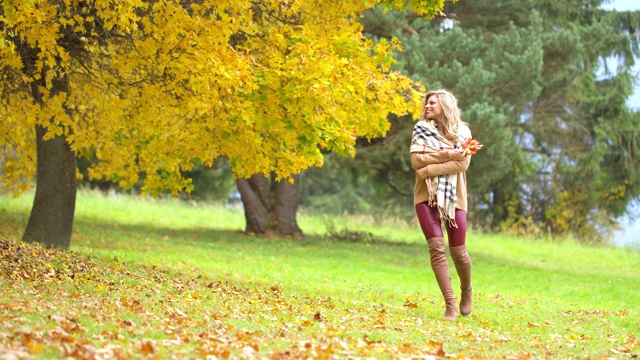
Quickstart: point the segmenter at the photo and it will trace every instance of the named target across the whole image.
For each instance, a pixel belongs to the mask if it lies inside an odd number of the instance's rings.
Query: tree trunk
[[[44,245],[65,249],[69,249],[75,208],[76,190],[75,155],[64,138],[59,136],[47,141],[42,141],[47,129],[41,126],[36,126],[37,146],[37,180],[35,196],[28,223],[23,237],[24,241],[38,242]]]
[[[491,228],[495,230],[499,230],[501,225],[507,220],[517,218],[522,214],[522,206],[518,196],[517,184],[515,184],[513,180],[517,177],[510,171],[507,175],[492,186],[493,201],[490,208],[491,214],[492,212]]]
[[[298,205],[298,191],[300,178],[298,174],[291,177],[294,179],[294,183],[291,183],[286,180],[275,182],[275,188],[274,192],[275,198],[275,214],[278,226],[282,234],[301,236],[304,235],[298,226],[296,217]]]
[[[48,246],[65,249],[69,248],[71,238],[75,208],[76,192],[76,161],[75,154],[63,135],[46,141],[42,139],[48,131],[45,127],[36,124],[37,160],[36,192],[28,223],[23,236],[23,241],[36,242]],[[68,78],[53,80],[54,92],[68,92]],[[32,94],[36,103],[43,105],[44,100],[37,84],[32,84]]]
[[[262,234],[274,234],[302,237],[303,233],[298,226],[296,218],[298,203],[298,189],[299,175],[292,175],[294,183],[290,183],[286,180],[275,181],[260,174],[256,174],[247,179],[237,179],[236,183],[241,196],[244,207],[246,226],[245,231],[249,233]]]
[[[495,230],[499,229],[500,225],[506,220],[508,215],[507,212],[506,196],[504,192],[504,189],[498,186],[494,186],[492,190],[493,198],[491,209],[492,217],[490,227]]]
[[[240,193],[244,209],[246,225],[245,230],[248,233],[255,233],[259,234],[266,233],[271,225],[269,206],[270,204],[270,184],[268,179],[262,175],[256,174],[247,179],[242,178],[236,180],[237,186]]]

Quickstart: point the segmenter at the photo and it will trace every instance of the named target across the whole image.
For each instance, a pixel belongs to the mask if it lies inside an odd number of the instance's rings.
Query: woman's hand
[[[465,159],[467,155],[464,151],[463,149],[457,149],[453,150],[448,150],[450,157],[451,160],[456,161],[461,161]]]
[[[426,166],[416,171],[416,176],[417,174],[418,179],[423,180],[424,180],[429,177],[428,174],[427,168]]]

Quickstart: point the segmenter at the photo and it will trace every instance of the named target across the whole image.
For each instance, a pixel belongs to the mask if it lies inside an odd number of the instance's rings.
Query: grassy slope
[[[306,240],[262,239],[237,233],[243,228],[242,213],[219,206],[189,205],[172,200],[157,201],[118,196],[106,197],[81,191],[78,202],[72,251],[95,261],[97,282],[78,284],[78,279],[53,282],[61,288],[45,291],[55,297],[56,291],[69,292],[72,285],[81,300],[117,303],[138,290],[146,312],[165,314],[176,306],[193,322],[180,322],[182,331],[201,340],[182,343],[183,347],[162,346],[174,335],[157,329],[158,324],[134,311],[138,329],[135,333],[122,328],[122,317],[114,323],[105,320],[95,327],[79,313],[71,317],[86,330],[78,335],[104,351],[115,344],[132,354],[199,355],[215,353],[201,335],[217,326],[227,338],[231,355],[248,356],[238,329],[252,338],[261,356],[326,354],[381,357],[412,356],[445,352],[450,356],[487,358],[506,357],[631,357],[640,354],[640,293],[640,252],[629,249],[585,247],[571,242],[554,243],[491,235],[468,234],[468,247],[474,263],[475,312],[453,324],[440,320],[443,305],[428,264],[427,247],[417,227],[365,218],[344,217],[331,219],[339,227],[372,232],[385,243],[348,243],[323,240],[324,219],[301,215],[298,222],[309,236]],[[12,327],[43,333],[51,326],[52,318],[9,305],[25,298],[36,281],[2,277],[0,285],[24,287],[21,295],[15,292],[0,298],[0,306]],[[18,239],[27,219],[30,202],[28,196],[14,200],[0,197],[0,230],[5,238]],[[8,349],[25,348],[35,354],[56,354],[56,346],[41,340],[44,349],[27,347],[24,339],[0,334],[0,341]],[[126,340],[98,341],[90,340],[110,329]],[[175,279],[148,293],[154,278]],[[120,272],[110,273],[114,269],[126,269],[137,276],[129,279]],[[122,280],[123,288],[108,285]],[[154,340],[155,348],[147,344],[148,338]],[[73,306],[73,299],[61,303]],[[213,284],[215,292],[205,286]]]

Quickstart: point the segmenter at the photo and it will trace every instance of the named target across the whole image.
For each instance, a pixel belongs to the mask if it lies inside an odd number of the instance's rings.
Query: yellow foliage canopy
[[[5,183],[23,191],[35,171],[34,125],[47,126],[49,136],[64,135],[76,154],[98,159],[88,172],[92,178],[108,178],[130,187],[145,173],[143,190],[153,193],[169,188],[173,193],[190,188],[190,180],[182,178],[181,171],[190,170],[195,163],[211,164],[216,157],[227,156],[236,177],[247,177],[257,173],[274,173],[281,178],[322,163],[321,149],[335,151],[343,155],[353,155],[356,137],[382,137],[388,129],[387,113],[418,113],[421,86],[390,70],[392,50],[401,47],[396,41],[375,44],[363,37],[358,17],[365,8],[382,3],[387,6],[404,7],[405,1],[267,0],[163,1],[151,3],[133,0],[57,1],[3,1],[4,11],[0,16],[0,74],[2,78],[1,105],[4,121],[0,122],[0,141],[4,157]],[[409,2],[413,9],[429,16],[442,9],[442,0]],[[52,85],[58,79],[67,79],[69,91],[54,91]],[[34,102],[34,85],[43,95],[43,103]]]

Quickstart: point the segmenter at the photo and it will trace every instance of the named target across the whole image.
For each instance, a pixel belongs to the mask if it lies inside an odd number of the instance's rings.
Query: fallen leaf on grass
[[[420,306],[415,302],[414,302],[408,297],[407,297],[403,306],[411,308],[417,308]]]
[[[1,345],[0,346],[0,354],[3,354],[1,355],[0,359],[5,360],[20,360],[27,359],[31,358],[31,354],[21,349],[15,349]]]
[[[148,339],[144,339],[142,340],[141,341],[141,353],[145,355],[153,354],[157,351],[156,350],[155,346],[152,340]]]

